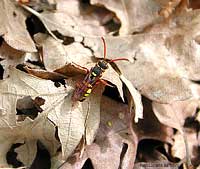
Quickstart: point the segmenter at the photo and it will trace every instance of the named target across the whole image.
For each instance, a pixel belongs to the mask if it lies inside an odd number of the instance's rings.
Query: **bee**
[[[76,86],[76,87],[72,96],[72,100],[73,102],[80,101],[82,102],[83,101],[90,95],[96,85],[100,82],[101,82],[106,85],[110,85],[105,81],[101,79],[101,78],[103,74],[108,68],[108,64],[112,62],[114,62],[120,60],[124,60],[129,61],[128,59],[124,58],[119,58],[112,60],[111,60],[107,62],[106,59],[106,43],[104,38],[102,36],[101,38],[103,43],[104,49],[104,59],[98,61],[95,65],[95,66],[90,69],[81,83],[77,83]]]

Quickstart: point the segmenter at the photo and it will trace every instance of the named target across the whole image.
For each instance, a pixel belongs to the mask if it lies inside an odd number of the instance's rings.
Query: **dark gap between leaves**
[[[38,113],[42,113],[43,109],[40,106],[44,105],[45,101],[43,98],[39,97],[37,97],[33,100],[30,96],[26,96],[26,97],[21,98],[23,99],[18,99],[17,102],[16,110],[17,114],[15,115],[18,115],[18,121],[22,121],[25,120],[26,117],[28,117],[32,119],[35,119],[38,115]]]
[[[104,25],[108,30],[108,32],[114,32],[113,36],[118,36],[119,34],[119,30],[121,26],[121,23],[117,23],[113,20],[115,19],[112,19],[105,24]]]
[[[40,33],[38,32],[45,33],[46,31],[46,29],[43,24],[36,16],[32,15],[26,19],[26,21],[27,29],[31,36],[33,36],[35,34]]]
[[[128,148],[128,144],[127,143],[123,143],[122,151],[121,152],[120,157],[120,161],[119,168],[117,169],[121,169],[122,164],[123,160]]]
[[[69,45],[73,43],[74,41],[75,43],[74,37],[65,36],[61,34],[61,33],[57,31],[53,31],[54,35],[59,39],[63,40],[63,43],[62,41],[63,45]]]
[[[90,0],[81,0],[81,4],[82,3],[90,5]]]
[[[17,15],[15,11],[13,11],[13,16],[16,17]]]
[[[103,94],[104,95],[109,97],[119,102],[124,103],[120,96],[120,95],[116,87],[112,87],[106,86],[104,91]]]
[[[184,127],[193,129],[197,131],[198,134],[200,130],[200,124],[197,119],[196,119],[200,110],[199,108],[197,108],[194,116],[188,117],[185,119]]]
[[[90,158],[88,158],[85,162],[82,168],[83,169],[94,169],[93,164],[92,166],[92,162]]]
[[[23,165],[23,163],[17,160],[17,154],[14,150],[24,144],[20,143],[15,143],[17,144],[13,144],[8,152],[7,151],[6,157],[7,163],[11,165],[16,168],[18,167],[22,167]]]
[[[54,86],[58,88],[61,87],[62,84],[65,88],[66,86],[66,84],[65,79],[60,79],[58,80],[51,80],[54,82]]]
[[[48,151],[43,144],[39,141],[37,143],[37,152],[36,157],[33,162],[33,163],[30,168],[31,169],[50,169],[51,167],[51,159],[50,155]]]
[[[25,65],[23,64],[18,64],[15,68],[26,73],[28,73],[24,68]]]
[[[4,70],[2,65],[0,63],[0,80],[4,79],[3,78]]]
[[[2,45],[4,40],[2,36],[0,36],[0,47]]]
[[[136,158],[136,162],[151,162],[160,160],[160,158],[163,158],[157,154],[156,151],[160,153],[170,162],[176,163],[180,161],[180,159],[172,157],[171,155],[172,153],[170,151],[168,152],[165,151],[164,147],[164,143],[158,140],[149,139],[145,139],[141,141],[140,141],[138,145],[137,153]]]

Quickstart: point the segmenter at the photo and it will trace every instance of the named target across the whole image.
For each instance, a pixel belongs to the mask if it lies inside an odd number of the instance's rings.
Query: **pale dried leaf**
[[[178,158],[180,159],[184,159],[186,156],[186,150],[185,143],[183,137],[181,133],[176,133],[174,136],[174,144],[172,146],[172,154],[173,156]],[[188,143],[189,154],[190,158],[194,158],[195,156],[195,147],[199,146],[199,143],[197,137],[196,132],[185,132],[186,138],[189,144]]]
[[[78,158],[76,162],[72,164],[69,162],[63,165],[62,169],[78,169],[82,168],[86,160],[90,159],[94,168],[99,169],[105,168],[106,169],[115,169],[120,167],[123,169],[132,169],[134,164],[134,159],[136,154],[137,140],[138,142],[136,135],[132,136],[128,128],[128,124],[127,123],[128,119],[125,115],[127,111],[127,106],[121,103],[117,102],[103,96],[101,107],[101,117],[100,129],[98,130],[97,135],[93,144],[86,146],[86,150],[83,154],[82,158]],[[122,152],[125,151],[125,154]]]
[[[171,127],[175,128],[181,132],[182,134],[183,132],[183,127],[186,117],[189,117],[194,115],[198,106],[199,106],[199,101],[197,100],[189,100],[187,101],[178,101],[171,104],[161,104],[154,102],[153,101],[152,107],[153,105],[153,110],[156,116],[159,120],[162,123]]]
[[[27,30],[26,29],[25,21],[26,17],[22,10],[18,7],[15,6],[13,1],[11,0],[4,0],[0,1],[0,23],[1,27],[0,30],[0,34],[9,45],[18,50],[20,50],[28,52],[36,52],[36,49],[34,44]]]
[[[88,145],[92,144],[96,135],[97,131],[99,127],[100,119],[100,105],[103,88],[102,86],[98,86],[91,94],[87,101],[87,103],[83,103],[83,111],[85,114],[86,119],[85,122],[85,130],[86,144]]]
[[[54,136],[55,134],[55,129],[53,125],[49,122],[45,116],[40,116],[34,121],[27,118],[26,117],[25,121],[19,123],[17,126],[13,127],[9,126],[10,127],[6,128],[5,127],[0,129],[1,140],[0,141],[3,148],[1,148],[2,153],[1,154],[0,158],[1,164],[8,165],[6,159],[6,154],[12,145],[12,144],[19,143],[29,142],[31,140],[36,142],[37,140],[41,140],[41,141],[45,146],[47,148],[51,155],[55,155],[57,151],[59,145]],[[26,154],[26,159],[29,160],[24,162],[30,162],[30,164],[34,157],[32,153],[30,154]],[[34,150],[34,148],[32,145],[30,152],[34,152],[33,153],[37,151],[37,149]],[[23,158],[22,161],[24,160]]]
[[[91,35],[100,36],[105,34],[105,30],[103,26],[100,25],[99,21],[94,18],[88,18],[84,17],[81,15],[76,16],[68,14],[68,12],[64,11],[66,12],[54,12],[56,13],[45,12],[41,13],[40,18],[42,22],[46,24],[49,29],[53,31],[57,31],[56,30],[63,35],[72,37],[73,36],[89,36]]]
[[[132,97],[132,100],[134,104],[135,115],[134,120],[137,124],[138,120],[143,118],[143,108],[141,96],[139,92],[135,89],[131,82],[122,75],[120,75],[120,78],[124,83],[128,89]]]
[[[0,132],[1,133],[0,136],[1,134],[0,144],[1,142],[0,147],[0,155],[1,153],[0,160],[0,166],[1,168],[5,167],[9,167],[8,166],[6,158],[6,155],[11,146],[14,141],[14,139],[10,138],[8,140],[8,137],[5,137],[5,131],[4,134],[3,138],[2,136],[2,132]]]
[[[123,88],[121,87],[123,87],[122,80],[121,82],[120,77],[118,73],[109,65],[108,66],[108,70],[106,70],[102,76],[102,79],[106,80],[115,85],[116,85],[117,88],[120,96],[124,102]]]
[[[116,13],[117,17],[119,18],[121,22],[120,35],[126,35],[141,30],[145,27],[153,23],[158,17],[157,13],[159,9],[159,6],[155,1],[151,0],[118,0],[120,1],[112,0],[107,1],[105,0],[91,0],[91,4],[99,4],[103,5],[108,9]]]
[[[66,10],[69,14],[73,15],[77,16],[75,15],[80,15],[80,1],[78,0],[66,0],[68,1],[64,0],[57,0],[57,2],[56,7],[57,11],[62,12],[66,12]],[[69,7],[70,5],[70,9]]]
[[[3,42],[3,43],[0,47],[0,58],[4,60],[0,61],[0,62],[4,69],[4,78],[7,77],[8,77],[9,73],[9,66],[13,66],[13,67],[19,64],[24,63],[25,59],[25,53],[15,49],[9,46],[7,43]]]
[[[82,137],[84,134],[84,130],[85,118],[83,114],[82,113],[83,109],[82,111],[81,103],[77,103],[76,105],[72,106],[71,97],[66,97],[63,102],[58,105],[54,110],[49,113],[48,117],[58,128],[58,136],[59,136],[62,147],[62,155],[65,160],[74,150],[80,141]]]
[[[64,46],[62,43],[49,36],[45,36],[44,34],[36,34],[34,38],[36,42],[41,48],[42,46],[42,53],[44,65],[47,71],[53,71],[63,66],[68,62],[65,51]]]
[[[197,116],[196,118],[199,123],[200,121],[200,111],[198,111]]]
[[[39,96],[46,100],[46,104],[43,107],[44,109],[52,105],[55,101],[60,99],[67,95],[64,89],[62,88],[56,88],[53,83],[53,82],[36,78],[20,71],[12,68],[10,71],[10,76],[7,80],[0,81],[0,101],[1,99],[0,106],[1,108],[4,112],[0,120],[1,122],[1,128],[4,127],[12,126],[16,126],[16,105],[17,99],[21,98],[25,96],[30,96],[33,98]]]
[[[31,166],[32,163],[35,158],[37,151],[37,140],[29,140],[31,141],[26,141],[24,144],[19,147],[15,149],[15,151],[17,154],[17,159],[22,162],[25,166]]]
[[[61,87],[57,89],[54,85],[53,82],[36,78],[18,70],[12,68],[10,71],[10,77],[4,80],[0,81],[0,91],[1,95],[0,99],[1,115],[0,121],[1,121],[0,133],[1,137],[1,146],[5,143],[3,151],[0,161],[4,164],[5,162],[5,154],[11,146],[13,144],[18,142],[16,141],[20,138],[26,142],[30,140],[40,140],[45,146],[48,150],[51,155],[55,155],[57,151],[59,145],[55,138],[55,128],[51,122],[47,119],[47,115],[51,110],[56,108],[56,106],[60,101],[64,100],[64,97],[67,96],[71,89],[69,86],[67,90]],[[18,117],[16,114],[16,108],[17,100],[25,97],[30,96],[33,98],[39,96],[45,99],[45,104],[41,107],[44,111],[40,114],[33,120],[29,119],[28,117],[23,121],[17,121]],[[30,159],[34,157],[26,157]],[[31,159],[29,162],[31,163]]]
[[[64,47],[66,54],[67,59],[68,57],[69,62],[73,62],[77,64],[78,65],[80,65],[87,68],[90,68],[89,62],[90,63],[92,62],[92,58],[91,58],[93,54],[92,54],[91,50],[90,50],[85,47],[80,43],[79,42],[75,42],[69,45],[64,46]]]
[[[79,143],[83,135],[84,136],[86,137],[86,143],[90,145],[93,141],[99,126],[100,116],[100,101],[102,89],[93,93],[88,99],[81,103],[81,102],[72,103],[71,98],[72,97],[66,97],[64,101],[61,104],[57,105],[56,109],[49,113],[48,117],[58,128],[58,135],[60,139],[62,146],[62,153],[64,159],[65,159],[70,156]]]

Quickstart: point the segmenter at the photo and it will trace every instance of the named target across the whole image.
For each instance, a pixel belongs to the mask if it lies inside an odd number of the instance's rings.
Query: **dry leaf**
[[[83,109],[82,111],[81,103],[78,103],[74,106],[72,106],[71,99],[71,97],[66,97],[63,102],[62,102],[56,106],[56,109],[50,112],[48,116],[48,117],[58,128],[58,136],[60,140],[62,147],[62,151],[63,159],[65,159],[69,157],[76,147],[84,134],[84,130],[85,118],[84,114],[82,114]]]
[[[33,162],[34,158],[35,159],[37,151],[37,147],[36,144],[37,140],[29,140],[31,141],[27,141],[26,144],[21,145],[20,147],[16,148],[15,152],[18,154],[17,159],[22,162],[25,166],[30,166]]]
[[[1,95],[0,99],[1,115],[0,121],[1,121],[0,129],[1,141],[1,145],[5,147],[1,151],[1,155],[0,163],[6,165],[7,163],[5,159],[7,153],[11,145],[18,142],[19,139],[24,140],[25,144],[24,147],[31,140],[39,140],[43,143],[50,153],[51,155],[55,155],[56,152],[59,145],[55,138],[55,128],[52,124],[47,118],[47,114],[49,113],[51,109],[55,109],[55,107],[59,101],[65,99],[63,98],[67,95],[67,91],[62,88],[56,88],[53,83],[53,82],[36,78],[26,74],[18,70],[12,68],[10,71],[10,77],[4,80],[0,81],[0,91]],[[16,115],[16,108],[17,100],[27,96],[31,96],[33,98],[39,96],[45,99],[45,103],[42,107],[44,111],[40,114],[33,120],[29,119],[28,117],[23,121],[17,122],[18,115]],[[34,157],[27,157],[28,161],[24,159],[27,163],[31,163]],[[70,90],[69,86],[68,93]]]
[[[184,142],[182,134],[179,132],[175,134],[173,140],[174,138],[174,143],[172,147],[172,154],[173,156],[178,158],[180,159],[184,159],[186,156],[186,151],[185,142]],[[198,149],[199,143],[197,137],[196,132],[187,132],[186,130],[185,134],[187,138],[189,145],[188,143],[188,148],[189,154],[191,159],[196,157],[196,156]]]
[[[34,37],[34,38],[36,42],[42,49],[42,55],[45,68],[49,71],[53,71],[63,66],[68,62],[65,51],[64,46],[61,42],[57,41],[53,38],[49,36],[47,36],[43,34],[36,34]]]
[[[128,89],[131,95],[132,99],[132,101],[134,104],[135,115],[134,120],[137,124],[138,120],[143,118],[143,107],[140,93],[136,90],[130,81],[126,79],[123,75],[120,75],[120,78],[124,83]],[[132,110],[132,107],[131,108]]]
[[[72,103],[71,97],[66,97],[62,102],[57,105],[56,104],[56,109],[55,109],[50,112],[49,113],[48,117],[58,128],[58,135],[61,142],[62,148],[63,158],[66,159],[70,156],[75,149],[79,143],[83,135],[84,136],[86,137],[87,144],[91,144],[93,141],[97,130],[99,126],[100,116],[100,100],[101,96],[99,91],[91,96],[89,99],[81,103],[81,102]]]
[[[87,101],[87,103],[83,103],[83,107],[84,111],[83,111],[86,115],[85,126],[85,130],[86,144],[88,145],[92,144],[94,140],[98,129],[99,129],[100,117],[100,104],[101,100],[102,92],[104,88],[101,84],[100,86],[97,87],[89,97]]]
[[[131,81],[134,86],[144,95],[151,99],[160,102],[165,103],[171,102],[177,100],[183,100],[192,97],[192,89],[191,82],[177,72],[177,66],[172,64],[170,60],[175,61],[174,56],[170,51],[165,44],[166,39],[167,41],[167,34],[140,34],[142,35],[129,36],[129,38],[121,37],[106,37],[108,55],[108,59],[116,59],[116,56],[129,59],[133,63],[121,61],[116,63],[119,68],[124,76]],[[84,44],[90,46],[94,52],[96,57],[101,57],[102,49],[100,39],[96,39],[95,41],[90,38],[85,38]],[[191,56],[196,57],[195,53],[191,54]],[[91,43],[91,39],[94,42]],[[183,57],[178,60],[180,61]],[[187,54],[184,56],[187,57]]]
[[[123,169],[129,169],[133,168],[133,164],[136,152],[137,137],[131,135],[127,125],[128,117],[125,116],[128,110],[126,105],[120,104],[110,99],[103,97],[102,101],[101,114],[101,119],[100,128],[95,139],[95,142],[91,145],[86,147],[86,149],[81,159],[77,159],[76,163],[71,164],[70,161],[62,166],[62,169],[69,168],[77,169],[82,168],[87,159],[90,159],[92,164],[95,169],[107,168],[111,169],[115,169],[119,167]],[[110,107],[110,109],[107,108]]]
[[[119,34],[122,35],[127,35],[137,31],[141,30],[147,26],[151,25],[158,17],[157,13],[159,9],[159,6],[155,1],[151,0],[148,1],[144,0],[118,0],[120,1],[112,0],[108,1],[104,0],[91,0],[91,3],[95,5],[99,4],[103,5],[108,9],[116,13],[117,17],[119,18],[121,22],[121,26]]]
[[[143,119],[139,120],[139,122],[135,124],[133,124],[133,129],[136,133],[138,137],[139,140],[149,139],[158,140],[163,141],[161,142],[173,143],[172,139],[173,133],[173,129],[162,123],[158,120],[154,113],[152,109],[152,102],[149,100],[145,98],[143,98],[144,111],[143,113],[144,115]]]
[[[74,42],[74,43],[64,46],[64,47],[66,54],[67,59],[68,57],[69,62],[72,62],[76,64],[87,68],[90,69],[89,63],[93,62],[91,56],[92,58],[92,53],[90,49],[87,48],[82,44],[78,42]]]
[[[39,17],[40,17],[41,21],[46,24],[48,28],[53,31],[57,31],[56,30],[63,35],[72,37],[73,36],[79,36],[96,35],[96,36],[105,34],[105,30],[103,26],[100,25],[99,21],[94,18],[96,17],[88,18],[81,15],[72,15],[66,11],[64,12],[58,12],[60,11],[53,13],[49,12],[45,12],[41,13]]]
[[[26,29],[25,21],[26,17],[24,13],[20,7],[15,6],[14,2],[11,0],[2,0],[0,3],[0,24],[1,26],[0,31],[0,35],[3,36],[4,40],[12,47],[18,50],[20,50],[28,52],[36,52],[36,49],[34,44],[27,30]]]
[[[199,101],[197,100],[189,100],[187,101],[178,101],[171,104],[161,104],[154,102],[153,101],[152,107],[153,105],[153,110],[160,122],[171,127],[175,128],[181,132],[182,134],[183,132],[183,126],[186,118],[194,115],[199,105]]]
[[[1,61],[0,62],[4,69],[4,78],[7,77],[8,77],[9,73],[9,66],[16,66],[16,65],[24,63],[25,59],[25,53],[15,49],[9,46],[7,43],[3,42],[3,43],[0,47],[0,58],[3,60]]]
[[[122,80],[121,82],[120,77],[118,73],[109,65],[108,64],[108,69],[103,73],[102,78],[103,79],[110,82],[111,83],[115,85],[116,85],[117,88],[120,96],[124,102],[123,88],[121,87],[123,87]]]

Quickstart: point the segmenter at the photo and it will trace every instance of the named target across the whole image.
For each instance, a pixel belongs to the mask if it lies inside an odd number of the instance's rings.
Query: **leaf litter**
[[[0,4],[1,13],[0,22],[2,26],[0,30],[2,41],[0,48],[0,64],[3,78],[0,82],[0,124],[1,144],[0,149],[1,153],[0,164],[2,169],[10,166],[6,158],[12,146],[19,144],[14,150],[17,154],[13,161],[13,167],[19,167],[24,166],[28,167],[37,165],[38,153],[38,140],[50,154],[49,160],[52,168],[69,168],[78,169],[90,166],[95,169],[102,168],[121,168],[128,169],[154,166],[164,168],[171,168],[183,165],[189,167],[198,167],[199,147],[199,55],[199,6],[192,1],[188,4],[185,0],[149,1],[116,1],[112,0],[108,2],[95,0],[87,1],[71,1],[58,0],[54,2],[56,7],[52,10],[50,1],[33,3],[28,1],[24,5],[22,1],[7,1],[3,0]],[[108,70],[101,77],[108,85],[96,84],[90,96],[83,102],[72,102],[73,90],[98,60],[103,58],[103,45],[100,36],[105,38],[107,52],[106,61],[110,61]],[[34,20],[30,23],[26,20],[34,16],[46,27],[46,32],[41,30]],[[141,145],[151,147],[151,151],[141,150]],[[111,61],[118,58],[125,58],[129,61]],[[15,161],[21,162],[19,166],[14,166]],[[192,9],[186,9],[189,5]],[[40,9],[37,4],[41,4]]]

